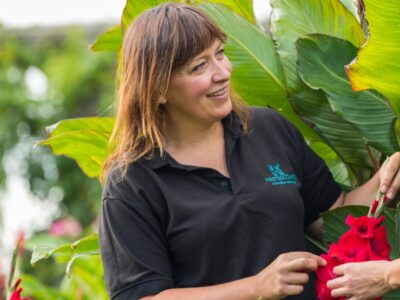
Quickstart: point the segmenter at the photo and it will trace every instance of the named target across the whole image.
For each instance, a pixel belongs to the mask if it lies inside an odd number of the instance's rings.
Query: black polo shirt
[[[257,274],[280,254],[285,252],[305,250],[304,227],[316,220],[320,213],[328,209],[339,196],[340,190],[322,160],[314,154],[296,128],[273,110],[265,108],[254,108],[249,134],[243,135],[238,117],[232,114],[223,120],[225,136],[225,150],[230,179],[213,169],[180,164],[168,155],[162,158],[158,154],[152,160],[142,159],[130,165],[126,177],[118,182],[118,171],[111,172],[104,187],[103,202],[100,223],[100,236],[101,250],[108,292],[113,300],[136,299],[171,288],[208,286],[227,282]],[[312,280],[300,296],[286,298],[307,300],[316,299]]]

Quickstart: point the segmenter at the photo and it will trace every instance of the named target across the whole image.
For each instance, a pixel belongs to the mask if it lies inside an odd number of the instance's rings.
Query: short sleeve
[[[114,300],[131,300],[158,293],[163,290],[173,287],[172,273],[167,248],[160,221],[146,204],[144,193],[134,189],[130,192],[128,199],[126,191],[119,195],[125,195],[125,199],[104,197],[100,218],[99,229],[100,245],[106,283],[110,297]]]

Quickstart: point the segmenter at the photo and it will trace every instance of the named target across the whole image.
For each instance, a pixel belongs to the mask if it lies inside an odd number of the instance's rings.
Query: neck
[[[168,144],[167,148],[170,150],[186,149],[196,147],[200,147],[208,145],[211,141],[215,141],[219,139],[223,139],[223,126],[221,121],[216,122],[209,124],[198,124],[194,123],[186,124],[183,126],[176,123],[171,120],[167,121],[167,134]]]

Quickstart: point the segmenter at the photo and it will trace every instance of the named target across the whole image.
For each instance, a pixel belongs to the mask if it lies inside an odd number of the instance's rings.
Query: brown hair
[[[164,124],[164,113],[162,107],[158,102],[159,97],[166,94],[171,76],[174,72],[178,70],[211,45],[217,40],[226,41],[226,35],[200,10],[190,5],[178,3],[164,3],[150,10],[146,11],[133,21],[125,34],[122,51],[121,81],[119,86],[116,119],[115,127],[110,139],[110,146],[113,152],[108,158],[103,166],[101,177],[103,181],[112,165],[122,169],[122,176],[126,173],[127,166],[131,163],[150,153],[158,147],[162,154],[165,149],[166,139],[163,128]],[[233,109],[242,120],[243,128],[247,131],[249,110],[242,100],[231,91],[231,98]]]

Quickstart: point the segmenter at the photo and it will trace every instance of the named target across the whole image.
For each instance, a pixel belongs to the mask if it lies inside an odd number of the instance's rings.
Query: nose
[[[230,62],[227,58],[224,58],[223,60],[215,62],[213,78],[213,81],[218,82],[224,81],[228,81],[230,79],[232,70],[232,66]]]

